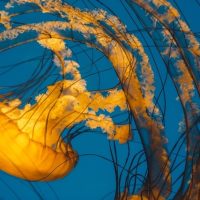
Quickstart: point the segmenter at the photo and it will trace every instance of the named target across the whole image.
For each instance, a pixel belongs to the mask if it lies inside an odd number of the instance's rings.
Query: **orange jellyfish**
[[[49,113],[42,110],[38,111],[35,111],[41,109],[41,108],[37,106],[32,110],[27,109],[23,114],[19,109],[15,107],[19,101],[12,101],[7,107],[1,102],[0,123],[0,130],[1,134],[0,147],[0,169],[10,174],[23,179],[35,181],[45,181],[54,180],[62,177],[69,173],[73,169],[76,164],[78,157],[76,153],[69,144],[67,144],[60,138],[60,134],[55,131],[51,132],[48,125],[46,128],[46,119]],[[34,133],[33,133],[32,129],[35,129]],[[28,123],[28,126],[25,125]]]
[[[64,141],[61,135],[63,130],[84,121],[86,126],[91,129],[101,128],[102,132],[106,132],[110,140],[117,140],[121,143],[128,143],[132,136],[130,124],[115,124],[113,120],[109,115],[101,114],[100,110],[112,113],[117,106],[122,110],[130,111],[141,141],[143,149],[136,164],[133,164],[136,156],[127,156],[127,160],[120,175],[118,170],[119,166],[115,142],[114,147],[115,154],[112,159],[116,177],[115,199],[141,200],[154,199],[161,200],[170,198],[176,180],[172,177],[173,171],[181,162],[176,167],[171,155],[182,138],[186,141],[186,152],[184,168],[177,180],[181,179],[181,184],[173,198],[178,199],[198,198],[199,184],[199,118],[200,114],[199,107],[200,82],[199,63],[200,47],[199,42],[181,17],[178,11],[168,1],[154,0],[150,1],[144,0],[125,0],[128,4],[144,27],[153,27],[151,31],[147,31],[156,48],[176,91],[184,117],[182,134],[170,152],[168,150],[165,132],[165,113],[159,105],[154,82],[154,72],[145,48],[136,36],[128,32],[126,28],[116,16],[110,15],[104,10],[81,10],[59,0],[38,1],[34,0],[11,0],[6,6],[7,11],[2,11],[0,22],[5,29],[0,35],[1,51],[34,41],[50,51],[54,55],[53,63],[59,67],[62,80],[57,81],[47,87],[47,92],[37,96],[34,105],[25,104],[24,108],[20,108],[21,101],[16,98],[9,100],[3,97],[0,106],[0,121],[2,136],[0,143],[0,155],[1,169],[12,175],[29,180],[53,180],[63,177],[72,170],[78,160],[78,156],[69,142]],[[104,54],[116,72],[121,88],[110,89],[106,96],[99,92],[91,92],[86,89],[86,82],[81,76],[78,63],[70,57],[70,53],[65,45],[67,40],[84,44],[88,47],[92,47]],[[20,10],[24,14],[28,14],[36,11],[43,15],[50,13],[57,17],[43,22],[14,24],[11,20],[21,13],[13,13],[12,9],[13,5],[20,6],[26,3],[31,5],[29,11]],[[143,162],[147,163],[147,169],[145,175],[137,173],[137,169]],[[125,172],[126,184],[121,188],[120,182]],[[69,73],[73,76],[71,80],[66,80],[65,75]],[[135,186],[138,178],[140,183],[140,188],[136,191]],[[165,84],[161,81],[162,88],[159,94],[163,92]],[[141,161],[143,154],[145,159]]]
[[[75,167],[78,159],[78,154],[72,149],[71,145],[63,140],[61,134],[64,129],[72,126],[85,120],[88,127],[92,129],[99,127],[108,134],[110,139],[117,140],[122,144],[131,138],[129,129],[129,125],[115,125],[109,116],[95,114],[100,108],[112,112],[117,104],[122,110],[126,108],[125,94],[120,90],[116,90],[110,91],[107,97],[103,97],[102,94],[97,92],[93,94],[87,91],[84,80],[80,81],[81,75],[78,70],[79,64],[72,60],[64,60],[63,56],[66,52],[65,42],[61,39],[44,37],[40,35],[38,41],[39,44],[55,53],[54,61],[60,68],[62,75],[70,72],[73,76],[73,80],[61,80],[47,87],[47,92],[38,95],[35,99],[36,103],[32,105],[26,104],[24,108],[20,108],[21,102],[19,99],[5,100],[0,103],[1,118],[0,122],[2,135],[0,142],[0,150],[1,170],[20,178],[33,181],[49,181],[64,177]],[[111,99],[114,104],[110,105]],[[59,36],[54,34],[54,37]],[[123,130],[123,136],[121,133]]]
[[[159,110],[153,101],[154,95],[154,76],[147,56],[140,42],[134,35],[127,33],[126,28],[115,16],[110,16],[105,12],[100,11],[92,12],[88,12],[82,11],[60,1],[48,1],[44,4],[38,1],[29,0],[18,2],[14,1],[7,5],[7,7],[12,7],[12,3],[17,3],[21,4],[28,3],[36,4],[39,9],[42,13],[55,12],[69,20],[63,21],[49,21],[42,23],[36,23],[32,26],[26,25],[22,25],[5,30],[0,36],[2,39],[2,51],[7,49],[7,41],[12,40],[12,44],[16,45],[36,40],[43,46],[53,52],[56,58],[55,61],[60,66],[63,77],[69,68],[69,63],[72,63],[73,69],[76,68],[73,62],[67,62],[63,56],[64,47],[63,40],[70,40],[85,43],[86,45],[97,49],[106,55],[115,70],[123,90],[115,90],[104,99],[101,94],[91,95],[84,86],[84,82],[79,81],[80,76],[76,69],[73,82],[65,80],[56,83],[50,87],[47,93],[37,98],[37,104],[30,107],[26,107],[19,114],[12,116],[13,112],[7,112],[14,121],[17,117],[18,126],[28,133],[34,138],[38,138],[39,130],[43,130],[44,147],[47,139],[54,136],[56,141],[49,140],[51,145],[60,144],[60,140],[58,140],[57,133],[62,131],[65,127],[69,127],[73,123],[78,123],[85,120],[88,127],[92,129],[100,127],[103,131],[107,133],[110,139],[116,139],[123,143],[128,141],[131,137],[130,125],[124,124],[120,126],[116,126],[110,117],[98,114],[99,108],[112,112],[116,106],[125,109],[129,108],[132,114],[144,146],[147,162],[149,166],[148,181],[154,181],[159,176],[158,183],[154,189],[156,191],[165,180],[166,185],[163,189],[163,194],[168,192],[170,187],[169,162],[168,157],[163,139],[163,127]],[[21,37],[21,33],[27,35],[27,38]],[[108,30],[107,26],[111,26],[113,30]],[[155,116],[149,115],[149,112],[153,112]],[[146,183],[143,189],[148,190]],[[59,125],[55,127],[50,127],[58,123]],[[164,173],[162,166],[166,166]],[[34,31],[35,34],[27,34]],[[98,102],[98,96],[102,101]],[[116,192],[116,198],[120,197]],[[11,14],[8,18],[13,18]]]

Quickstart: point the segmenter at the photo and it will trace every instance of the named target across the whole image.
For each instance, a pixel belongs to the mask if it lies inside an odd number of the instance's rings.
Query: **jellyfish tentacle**
[[[134,12],[141,16],[140,20],[141,20],[144,26],[150,25],[155,28],[148,32],[155,44],[164,62],[176,88],[179,98],[182,103],[182,107],[185,114],[186,129],[187,141],[187,157],[184,174],[181,187],[180,187],[179,191],[175,197],[175,199],[189,198],[185,196],[189,187],[192,188],[190,184],[190,180],[194,179],[199,180],[194,177],[199,177],[196,171],[193,175],[192,169],[197,167],[199,157],[197,152],[200,150],[198,146],[199,140],[199,134],[198,123],[195,123],[194,128],[193,126],[194,122],[199,119],[199,107],[198,109],[199,102],[198,93],[194,91],[196,91],[199,89],[195,87],[193,77],[190,75],[187,64],[182,61],[183,57],[182,54],[189,53],[184,48],[183,52],[179,51],[179,47],[173,37],[177,37],[176,34],[169,36],[169,27],[166,28],[162,21],[155,15],[150,19],[146,20],[145,13],[141,9],[139,13],[136,3],[149,13],[151,9],[137,1],[128,1]],[[198,69],[198,63],[193,63],[190,65],[194,74],[198,73],[193,69]],[[162,46],[156,38],[162,38]],[[194,39],[197,47],[199,46],[198,42]],[[156,25],[155,25],[153,17],[157,20]],[[168,62],[170,56],[172,61]],[[158,32],[157,29],[164,30]],[[190,50],[190,54],[195,53]],[[171,48],[167,47],[171,44]],[[167,43],[164,46],[163,43]],[[181,35],[182,30],[180,30]],[[162,2],[159,3],[162,4]]]
[[[144,1],[138,0],[126,0],[129,5],[136,4],[140,6],[142,8],[159,22],[162,26],[166,28],[166,29],[173,38],[177,46],[182,57],[182,59],[185,63],[197,89],[198,94],[200,95],[199,83],[200,77],[199,59],[200,53],[200,46],[199,42],[195,36],[189,28],[186,22],[183,21],[179,13],[168,1],[156,0],[146,3]],[[163,9],[158,9],[162,6]],[[162,13],[163,11],[164,9],[164,13]]]

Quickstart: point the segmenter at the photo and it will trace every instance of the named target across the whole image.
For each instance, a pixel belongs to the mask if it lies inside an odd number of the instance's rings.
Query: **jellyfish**
[[[131,199],[194,199],[199,199],[199,111],[199,61],[200,47],[198,39],[192,32],[178,9],[168,1],[155,0],[151,1],[139,0],[131,0],[121,1],[121,5],[128,9],[128,14],[133,13],[148,36],[142,33],[138,35],[128,31],[126,26],[104,2],[95,1],[105,9],[96,9],[93,3],[83,1],[84,5],[91,5],[92,9],[82,9],[72,5],[73,3],[57,0],[38,1],[34,0],[11,0],[4,3],[4,8],[1,12],[1,20],[2,30],[0,34],[0,51],[5,52],[12,48],[34,42],[47,52],[51,52],[49,69],[43,74],[43,81],[54,65],[59,74],[58,78],[45,85],[46,89],[42,89],[40,78],[35,81],[30,80],[19,86],[19,90],[6,92],[2,88],[1,103],[1,118],[2,138],[0,142],[1,154],[1,169],[10,174],[29,181],[46,181],[55,180],[63,177],[73,170],[78,163],[79,153],[75,151],[72,144],[74,139],[85,133],[83,126],[91,130],[101,130],[107,137],[111,159],[100,157],[112,163],[115,175],[115,189],[113,198],[116,200]],[[81,64],[74,59],[76,55],[68,45],[68,42],[83,44],[88,48],[98,51],[108,60],[118,79],[118,84],[111,88],[100,90],[88,90],[87,83],[81,71]],[[171,79],[180,103],[183,119],[180,124],[181,128],[181,133],[173,147],[169,151],[167,137],[167,128],[165,123],[166,105],[162,107],[160,102],[161,94],[166,98],[165,87],[168,75]],[[163,82],[162,73],[156,63],[151,50],[147,51],[145,47],[149,40],[153,43],[163,63],[167,74]],[[35,97],[30,103],[24,102],[20,94],[24,88],[31,90],[32,81],[42,90]],[[21,23],[14,20],[23,15],[29,15],[34,13],[41,13],[37,16],[47,16],[44,21],[29,22]],[[130,150],[134,136],[132,126],[136,130],[143,150],[133,154]],[[113,116],[117,109],[128,114],[127,119],[122,122],[116,122]],[[123,166],[120,161],[118,146],[125,144],[127,148]],[[185,144],[186,151],[185,159],[177,164],[176,157]],[[184,163],[181,175],[175,181],[173,177],[174,171]],[[177,181],[181,181],[180,185],[174,195],[172,191]],[[157,91],[157,76],[161,84],[161,90]],[[146,169],[139,172],[145,162]]]
[[[103,131],[108,133],[110,138],[124,142],[130,137],[128,130],[130,125],[122,125],[116,126],[109,117],[102,115],[95,115],[99,108],[112,112],[116,104],[122,109],[126,109],[125,97],[122,91],[115,90],[110,92],[105,98],[99,93],[92,94],[86,90],[84,81],[78,81],[81,77],[77,68],[80,66],[75,61],[69,60],[62,60],[61,54],[65,55],[65,45],[62,39],[49,38],[45,39],[40,35],[38,42],[43,46],[50,49],[55,52],[55,63],[61,67],[61,74],[65,74],[69,72],[73,76],[73,80],[64,80],[56,82],[54,85],[48,86],[46,93],[39,94],[36,98],[36,103],[32,105],[26,104],[23,109],[18,108],[21,103],[19,99],[15,99],[6,103],[1,102],[1,121],[3,136],[1,142],[2,165],[1,169],[12,175],[28,180],[37,181],[43,180],[44,181],[54,180],[64,176],[73,169],[78,159],[78,155],[72,148],[70,144],[65,142],[60,135],[64,129],[82,121],[87,120],[86,124],[91,128],[101,127]],[[117,98],[114,105],[109,104],[110,98]],[[123,129],[124,135],[119,135]],[[99,101],[103,102],[102,107],[99,103]],[[103,119],[105,124],[100,124]]]

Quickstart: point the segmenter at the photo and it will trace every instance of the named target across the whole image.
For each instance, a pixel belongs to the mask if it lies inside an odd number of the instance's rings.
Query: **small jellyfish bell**
[[[35,123],[37,131],[34,136],[29,133],[21,126],[20,125],[19,121],[12,119],[13,116],[17,116],[21,110],[15,109],[11,112],[4,113],[6,109],[1,108],[4,112],[0,111],[0,130],[1,134],[0,147],[0,169],[5,172],[9,174],[26,180],[35,181],[48,181],[53,180],[64,177],[66,175],[73,169],[76,164],[78,157],[76,153],[69,144],[65,143],[60,137],[59,133],[53,133],[50,138],[50,133],[44,131],[43,122],[41,122],[39,126]],[[34,125],[31,121],[29,125],[31,128],[31,122]],[[48,137],[48,139],[44,138]]]

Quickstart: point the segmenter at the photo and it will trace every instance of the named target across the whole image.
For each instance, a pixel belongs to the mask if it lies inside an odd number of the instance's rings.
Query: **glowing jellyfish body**
[[[62,177],[69,173],[74,167],[76,163],[78,158],[76,153],[72,149],[69,145],[61,141],[58,145],[59,134],[45,135],[44,129],[37,130],[37,137],[31,137],[31,134],[24,131],[20,129],[15,121],[9,118],[2,112],[0,115],[1,126],[0,130],[1,134],[0,146],[1,150],[0,155],[0,169],[10,174],[23,179],[35,181],[45,181],[54,180]],[[45,137],[48,137],[48,140],[45,140]]]

